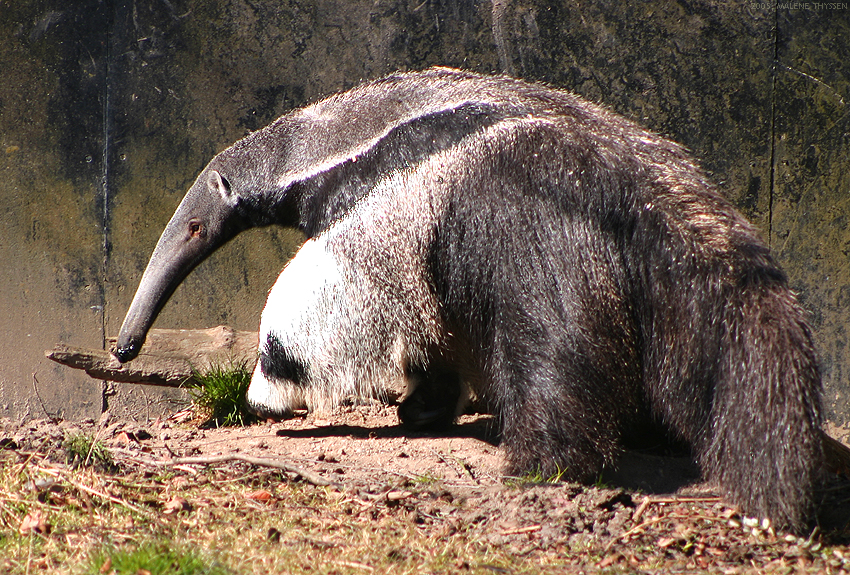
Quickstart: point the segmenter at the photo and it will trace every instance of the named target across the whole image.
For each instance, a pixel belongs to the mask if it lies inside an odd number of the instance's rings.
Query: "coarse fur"
[[[319,405],[349,393],[363,393],[375,382],[411,374],[458,373],[498,414],[509,473],[564,471],[564,479],[591,480],[614,459],[624,436],[656,419],[689,443],[700,467],[744,513],[769,517],[775,524],[800,529],[811,515],[813,491],[823,459],[820,435],[820,377],[809,330],[787,282],[754,228],[720,195],[680,147],[574,95],[517,80],[442,69],[386,77],[285,116],[218,155],[197,179],[162,236],[119,336],[118,356],[131,359],[169,291],[202,256],[245,227],[275,223],[299,227],[310,238],[272,289],[262,323],[261,356],[248,399],[258,410],[282,415],[301,405]],[[174,237],[194,246],[188,268],[170,264],[180,252]],[[199,219],[212,231],[191,244]]]
[[[431,244],[437,208],[429,203],[430,191],[417,180],[415,171],[386,178],[345,217],[319,236],[308,240],[284,269],[269,294],[260,327],[260,355],[247,398],[249,406],[262,413],[279,416],[298,408],[325,409],[350,396],[380,396],[386,388],[402,388],[408,373],[415,366],[433,365],[428,351],[448,344],[434,292],[424,280],[425,248]]]

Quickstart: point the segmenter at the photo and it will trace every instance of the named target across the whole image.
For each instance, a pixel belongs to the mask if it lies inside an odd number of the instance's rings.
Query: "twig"
[[[155,519],[158,519],[155,514],[149,512],[139,507],[112,495],[97,490],[72,479],[68,473],[52,468],[38,467],[38,470],[50,475],[59,477],[73,486],[85,492],[123,506],[142,515]]]
[[[511,535],[529,533],[538,531],[542,529],[542,525],[534,525],[525,527],[512,529],[500,532],[500,535]]]
[[[32,374],[32,382],[34,391],[37,398],[45,414],[48,418],[53,419],[54,417],[47,409],[45,404],[39,392],[38,387],[39,383],[37,379],[34,371]]]
[[[362,563],[350,561],[336,561],[333,563],[340,565],[355,568],[363,569],[371,572],[374,571],[374,567]]]
[[[445,464],[450,467],[454,467],[453,463],[461,467],[464,472],[469,476],[469,478],[477,483],[480,483],[473,474],[471,470],[471,466],[459,458],[454,456],[447,456],[431,448],[431,452],[439,458]]]
[[[153,462],[156,465],[178,465],[201,464],[212,464],[233,461],[240,461],[254,465],[259,466],[275,468],[297,474],[310,483],[320,486],[338,486],[338,483],[329,480],[315,473],[281,461],[262,458],[258,458],[236,453],[232,453],[214,456],[198,457],[189,457],[175,458],[169,461]]]
[[[709,503],[722,501],[719,496],[690,496],[658,497],[656,498],[646,495],[638,506],[633,515],[632,521],[637,523],[650,504],[680,503]]]
[[[27,453],[27,452],[20,451],[16,452],[21,455],[27,455],[27,459],[20,464],[18,469],[14,474],[19,474],[23,472],[27,465],[36,457],[46,458],[45,454],[41,453],[41,449],[50,439],[46,437],[42,440],[41,444],[35,451]]]
[[[636,523],[638,522],[647,508],[651,502],[651,498],[647,494],[637,508],[632,517],[632,521]]]
[[[607,553],[616,542],[620,540],[625,540],[632,535],[644,529],[649,526],[659,522],[665,519],[665,516],[658,516],[644,522],[634,527],[608,543],[605,548],[604,553]]]
[[[709,503],[722,501],[720,496],[682,496],[680,497],[669,497],[649,498],[649,503],[693,503],[702,502]]]

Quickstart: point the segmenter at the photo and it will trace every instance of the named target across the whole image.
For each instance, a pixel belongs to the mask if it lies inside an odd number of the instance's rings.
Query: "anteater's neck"
[[[294,182],[286,193],[284,202],[298,214],[296,226],[309,237],[316,236],[347,215],[354,206],[383,180],[411,170],[424,160],[449,149],[469,135],[492,125],[504,118],[504,112],[493,106],[477,103],[467,103],[454,108],[417,117],[393,128],[372,146],[354,157],[343,160],[305,179]],[[289,209],[279,210],[281,218]]]

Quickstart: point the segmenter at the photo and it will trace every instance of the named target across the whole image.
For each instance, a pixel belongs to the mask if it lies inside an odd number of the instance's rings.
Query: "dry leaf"
[[[127,446],[131,444],[139,444],[138,440],[135,435],[130,432],[122,431],[116,436],[116,441],[122,445]]]
[[[386,496],[388,501],[400,501],[412,497],[414,494],[408,491],[389,491]]]
[[[178,475],[173,478],[170,482],[170,487],[176,489],[181,489],[189,486],[191,482],[187,477],[182,475]]]
[[[273,494],[266,490],[261,489],[250,493],[245,496],[248,499],[259,501],[264,503],[268,503],[272,498]]]
[[[26,515],[22,521],[19,529],[20,535],[26,535],[32,532],[37,533],[47,533],[49,530],[49,524],[46,523],[44,514],[42,511],[36,510]]]
[[[181,497],[175,496],[163,506],[163,514],[171,514],[176,513],[182,511],[191,511],[192,507],[190,503],[185,499]]]

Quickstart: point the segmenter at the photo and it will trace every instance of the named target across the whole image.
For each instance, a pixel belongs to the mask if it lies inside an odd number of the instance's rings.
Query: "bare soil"
[[[0,448],[60,455],[63,439],[78,431],[93,434],[108,447],[118,468],[104,472],[128,475],[170,462],[174,472],[192,481],[200,464],[176,464],[175,459],[241,456],[288,463],[287,480],[314,482],[309,477],[318,477],[352,498],[389,513],[404,513],[422,529],[444,538],[459,532],[518,557],[559,557],[562,569],[656,572],[711,570],[719,573],[800,571],[830,573],[850,573],[850,483],[833,477],[822,491],[818,527],[812,535],[801,537],[775,531],[769,524],[742,517],[718,497],[712,487],[700,481],[691,459],[630,451],[593,486],[504,477],[501,473],[502,458],[490,415],[465,415],[451,432],[441,435],[407,433],[399,427],[394,407],[376,403],[343,407],[329,413],[303,414],[287,421],[263,423],[241,428],[202,429],[192,424],[190,412],[144,424],[111,420],[107,413],[98,421],[74,422],[41,420],[24,423],[0,420]],[[218,467],[245,465],[235,461],[217,463]]]

